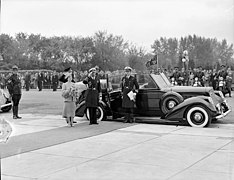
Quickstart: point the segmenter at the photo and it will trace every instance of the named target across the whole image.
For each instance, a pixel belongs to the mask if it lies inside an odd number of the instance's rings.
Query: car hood
[[[212,90],[214,88],[210,87],[201,87],[185,86],[171,86],[173,87],[169,87],[169,90],[177,92],[208,92]]]

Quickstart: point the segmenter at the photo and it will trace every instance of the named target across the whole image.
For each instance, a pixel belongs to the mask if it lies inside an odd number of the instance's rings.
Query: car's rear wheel
[[[193,106],[188,109],[186,115],[186,119],[190,126],[195,127],[200,127],[198,128],[207,127],[210,125],[211,120],[210,115],[206,108],[205,108],[202,106],[196,105],[198,106]]]
[[[167,114],[169,111],[182,102],[183,102],[183,99],[179,97],[170,95],[171,96],[167,96],[162,99],[161,104],[161,111],[164,113],[162,114]]]
[[[105,113],[104,109],[100,106],[98,106],[96,110],[97,121],[100,121],[105,120],[106,116],[105,118]],[[90,120],[89,113],[89,108],[87,108],[86,111],[85,115],[86,115],[87,120]]]

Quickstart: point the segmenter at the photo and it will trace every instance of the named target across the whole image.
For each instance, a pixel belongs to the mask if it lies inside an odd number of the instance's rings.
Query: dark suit
[[[95,78],[89,77],[87,77],[86,82],[87,84],[88,82],[88,87],[86,95],[86,106],[89,110],[90,125],[91,124],[97,124],[96,110],[98,106],[99,102],[99,94],[101,91],[100,80],[98,76],[93,77]]]

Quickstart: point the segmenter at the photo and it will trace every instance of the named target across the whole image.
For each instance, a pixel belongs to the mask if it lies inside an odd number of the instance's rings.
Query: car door
[[[151,77],[149,74],[142,74],[144,75],[140,75],[136,78],[138,78],[139,87],[139,91],[136,98],[136,108],[135,112],[143,116],[159,116],[161,115],[161,111],[159,105],[160,99],[163,93],[159,88],[156,83]]]

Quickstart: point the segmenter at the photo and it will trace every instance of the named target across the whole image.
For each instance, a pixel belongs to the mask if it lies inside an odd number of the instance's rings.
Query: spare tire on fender
[[[166,114],[172,109],[176,106],[184,101],[184,99],[180,94],[176,92],[171,91],[166,93],[161,97],[160,106],[161,110],[164,115]]]

